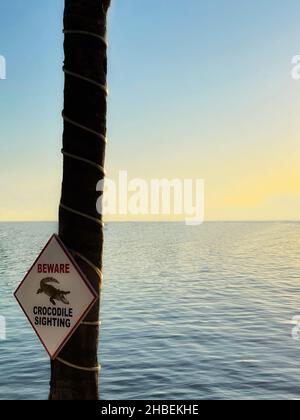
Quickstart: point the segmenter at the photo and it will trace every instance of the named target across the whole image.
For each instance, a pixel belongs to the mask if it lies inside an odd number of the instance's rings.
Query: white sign
[[[50,240],[16,291],[15,296],[28,319],[51,358],[55,359],[97,300],[97,295],[82,272],[57,235],[54,235]]]

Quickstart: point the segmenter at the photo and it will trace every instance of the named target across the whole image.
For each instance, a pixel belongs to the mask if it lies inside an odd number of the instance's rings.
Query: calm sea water
[[[208,223],[198,227],[187,227],[182,224],[132,224],[109,224],[106,231],[105,254],[105,285],[102,300],[102,328],[100,354],[102,367],[102,399],[300,399],[300,342],[291,339],[292,317],[300,314],[300,223]],[[7,324],[7,341],[0,341],[0,399],[46,399],[48,394],[49,366],[46,354],[13,298],[12,293],[52,233],[56,232],[56,225],[51,223],[0,224],[0,316],[5,316]]]

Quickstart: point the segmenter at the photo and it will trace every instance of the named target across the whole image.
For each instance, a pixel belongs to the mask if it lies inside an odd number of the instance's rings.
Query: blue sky
[[[300,53],[300,2],[292,0],[242,0],[114,0],[109,19],[109,89],[109,144],[107,158],[107,166],[111,177],[120,169],[127,169],[131,177],[197,177],[205,179],[207,191],[207,214],[209,219],[295,219],[300,211],[299,164],[299,133],[300,83],[291,79],[291,57]],[[56,219],[61,180],[62,160],[60,153],[62,128],[61,114],[63,97],[62,50],[62,28],[63,0],[15,0],[0,2],[0,54],[5,56],[7,63],[7,80],[0,82],[0,156],[1,170],[0,189],[2,197],[0,220]]]

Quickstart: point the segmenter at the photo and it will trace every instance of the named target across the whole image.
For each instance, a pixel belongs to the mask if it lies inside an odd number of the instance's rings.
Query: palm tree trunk
[[[64,27],[65,38],[64,47],[65,54],[64,127],[63,142],[64,166],[59,223],[59,235],[63,242],[71,251],[92,285],[100,296],[101,284],[103,237],[102,217],[97,213],[96,206],[97,198],[96,185],[104,176],[103,168],[105,157],[106,119],[107,104],[106,97],[107,58],[106,51],[106,20],[110,0],[65,0]],[[59,355],[60,359],[78,367],[71,367],[58,360],[51,361],[51,381],[50,400],[97,400],[99,396],[99,374],[94,370],[85,370],[80,368],[92,368],[98,365],[97,356],[99,332],[99,301]]]

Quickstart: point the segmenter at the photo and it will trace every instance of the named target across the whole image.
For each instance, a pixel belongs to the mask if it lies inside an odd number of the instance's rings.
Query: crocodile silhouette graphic
[[[56,301],[64,303],[65,305],[69,305],[69,301],[66,299],[66,295],[70,294],[70,291],[63,291],[49,284],[49,283],[53,283],[60,284],[59,281],[53,278],[49,277],[50,278],[45,278],[41,280],[40,284],[40,288],[37,292],[37,294],[41,294],[43,293],[47,295],[50,299],[51,304],[55,306],[56,306]]]

